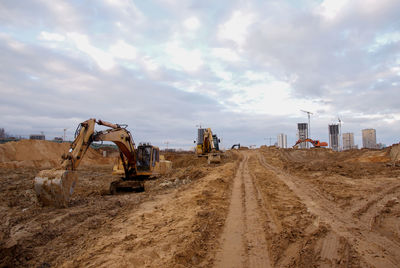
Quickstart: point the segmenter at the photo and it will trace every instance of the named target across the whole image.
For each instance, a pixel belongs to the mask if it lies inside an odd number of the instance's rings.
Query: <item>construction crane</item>
[[[67,128],[64,128],[63,131],[64,132],[63,137],[63,141],[66,141],[66,134]]]
[[[342,135],[341,131],[342,119],[341,121],[340,117],[338,117],[339,127],[339,141],[338,143],[339,147],[339,151],[343,150],[342,149]]]
[[[308,133],[307,138],[310,137],[311,137],[310,119],[310,115],[314,113],[307,111],[303,110],[299,110],[305,113],[307,113],[308,117]]]

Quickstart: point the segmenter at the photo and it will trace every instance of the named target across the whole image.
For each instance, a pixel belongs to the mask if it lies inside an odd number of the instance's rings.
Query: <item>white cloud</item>
[[[232,73],[225,71],[221,65],[219,64],[211,64],[211,69],[217,77],[221,78],[222,79],[227,81],[232,80]]]
[[[174,86],[182,91],[189,92],[201,92],[202,86],[203,88],[203,84],[201,81],[195,80],[189,80],[184,82],[180,81],[172,83]]]
[[[52,1],[40,0],[36,2],[38,2],[42,5],[41,9],[48,9],[51,13],[54,19],[52,27],[62,28],[68,31],[72,31],[75,29],[79,29],[83,27],[82,22],[82,18],[79,12],[79,7],[78,9],[69,1]],[[38,16],[35,12],[32,13]]]
[[[8,38],[8,40],[6,40],[7,45],[13,49],[14,50],[21,52],[25,50],[26,49],[26,45],[23,43],[19,42],[19,41]]]
[[[202,55],[201,51],[197,49],[189,50],[182,47],[181,46],[178,41],[174,41],[167,43],[165,50],[169,57],[171,62],[183,70],[191,72],[196,71],[203,65]]]
[[[186,19],[183,24],[185,28],[192,31],[197,30],[200,26],[200,21],[195,17],[191,17],[187,19]]]
[[[133,2],[129,0],[105,0],[104,2],[109,5],[112,6],[114,6],[121,9],[133,8],[137,9]]]
[[[298,114],[299,109],[317,109],[328,108],[309,100],[292,98],[290,94],[290,86],[286,82],[278,81],[269,81],[271,82],[257,83],[241,87],[241,91],[235,93],[230,101],[232,101],[239,105],[240,111],[258,114],[281,115],[289,115]]]
[[[128,44],[124,41],[123,40],[119,40],[117,43],[110,47],[110,53],[116,58],[124,59],[128,60],[132,60],[136,58],[137,56],[137,52],[136,48]]]
[[[143,63],[145,67],[148,71],[157,71],[159,68],[159,66],[156,61],[148,56],[145,56],[143,59]]]
[[[65,36],[62,35],[57,33],[52,33],[44,31],[43,31],[39,34],[38,38],[39,40],[52,41],[61,42],[65,40]]]
[[[67,36],[73,42],[77,49],[78,49],[90,56],[99,66],[100,68],[104,70],[108,70],[112,69],[115,65],[115,63],[113,57],[107,53],[96,47],[90,44],[90,42],[87,36],[82,34],[77,33],[73,32],[75,33],[68,33]]]
[[[272,79],[271,75],[267,73],[263,73],[250,71],[246,71],[244,75],[244,77],[248,79],[248,80],[255,81],[261,81],[268,80]]]
[[[235,62],[240,61],[240,57],[238,55],[234,50],[227,48],[213,48],[212,51],[212,55],[217,58],[221,59],[228,62]]]
[[[133,1],[129,0],[105,0],[104,2],[113,9],[117,12],[121,14],[123,17],[131,19],[130,22],[139,23],[143,22],[145,18],[145,17],[141,11],[136,6]]]
[[[253,14],[249,13],[245,13],[241,11],[235,11],[232,15],[228,21],[218,27],[218,37],[223,40],[229,40],[233,41],[240,46],[242,46],[246,40],[247,30],[249,26],[253,23],[255,19]]]
[[[316,8],[316,12],[321,15],[327,19],[334,19],[343,8],[344,7],[349,3],[349,0],[325,0]]]
[[[396,43],[400,41],[400,32],[389,32],[391,33],[387,33],[377,36],[375,39],[375,40],[374,44],[370,46],[368,50],[369,52],[373,52],[386,45],[393,44],[391,43]]]

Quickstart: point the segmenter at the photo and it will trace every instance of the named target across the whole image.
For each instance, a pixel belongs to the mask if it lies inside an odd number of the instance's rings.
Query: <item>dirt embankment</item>
[[[398,164],[400,161],[400,144],[396,144],[392,146],[390,152],[390,157],[393,165],[394,164]]]
[[[70,147],[70,143],[58,143],[49,141],[33,140],[23,140],[16,142],[9,142],[4,144],[0,144],[0,168],[25,168],[29,167],[34,168],[48,168],[59,167],[61,160],[61,156],[68,151]],[[84,157],[81,163],[82,166],[99,165],[109,165],[113,163],[114,159],[111,157],[104,158],[100,152],[92,148],[89,148]]]

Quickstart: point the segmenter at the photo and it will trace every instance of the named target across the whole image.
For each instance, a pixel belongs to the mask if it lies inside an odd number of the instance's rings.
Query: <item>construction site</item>
[[[208,129],[199,130],[196,151],[178,152],[164,152],[148,144],[135,145],[128,131],[120,126],[92,118],[80,124],[73,144],[36,140],[24,140],[0,144],[0,181],[2,190],[0,194],[0,267],[7,267],[398,267],[400,257],[400,144],[380,150],[367,149],[338,152],[318,146],[310,149],[283,149],[272,146],[253,149],[235,144],[230,150],[222,151],[218,148],[219,138]],[[119,149],[109,150],[90,148],[91,141],[113,141]],[[108,126],[107,130],[94,132],[94,124]],[[143,163],[148,152],[147,170]]]

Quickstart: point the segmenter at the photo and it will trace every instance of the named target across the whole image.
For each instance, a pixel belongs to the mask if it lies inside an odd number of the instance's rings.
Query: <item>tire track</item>
[[[253,181],[248,168],[248,159],[249,157],[247,153],[243,153],[243,157],[233,183],[232,195],[229,210],[221,240],[221,249],[216,253],[215,267],[271,267],[268,252],[268,248],[264,233],[262,215],[258,202],[257,195],[257,191],[254,186]]]

